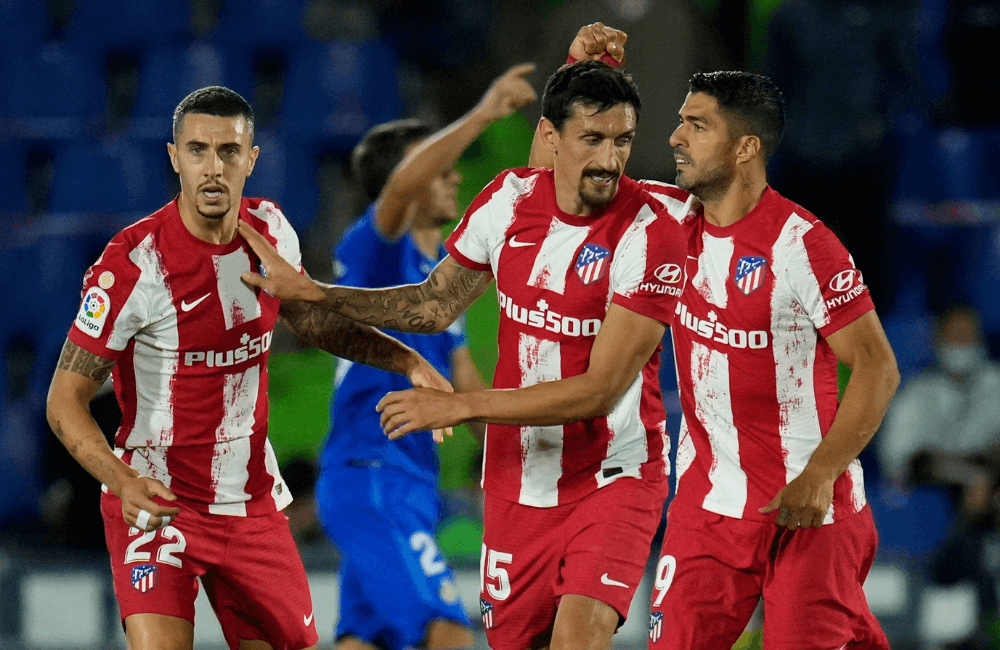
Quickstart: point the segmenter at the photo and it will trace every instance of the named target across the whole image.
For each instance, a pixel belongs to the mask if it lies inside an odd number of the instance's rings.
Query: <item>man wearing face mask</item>
[[[979,315],[972,306],[961,304],[950,307],[938,316],[935,326],[937,363],[925,370],[900,391],[877,438],[883,471],[892,480],[914,484],[944,485],[954,490],[958,515],[948,536],[932,557],[929,566],[931,578],[936,582],[948,585],[964,581],[975,583],[982,625],[957,648],[986,647],[991,619],[997,615],[998,603],[994,580],[985,565],[984,538],[1000,528],[1000,399],[1000,364],[989,359]]]

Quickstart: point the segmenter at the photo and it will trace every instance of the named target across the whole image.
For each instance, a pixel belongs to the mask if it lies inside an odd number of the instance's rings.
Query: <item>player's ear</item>
[[[167,147],[168,155],[170,159],[172,167],[175,173],[180,174],[177,158],[177,148],[174,143],[168,142]]]
[[[540,135],[542,146],[551,154],[556,153],[556,144],[559,133],[552,121],[547,118],[543,117],[539,120],[538,131]]]
[[[762,152],[761,147],[761,142],[759,137],[755,135],[745,135],[740,137],[737,146],[737,163],[748,162]]]

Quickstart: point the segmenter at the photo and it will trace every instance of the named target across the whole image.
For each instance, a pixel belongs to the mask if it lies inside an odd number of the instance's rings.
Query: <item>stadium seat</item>
[[[253,82],[249,57],[228,57],[225,50],[204,39],[185,44],[160,45],[149,48],[143,55],[140,67],[136,105],[133,114],[134,134],[140,137],[150,137],[163,140],[170,137],[170,119],[177,104],[191,91],[208,85],[224,85],[249,98]]]
[[[174,42],[187,37],[190,19],[190,2],[180,2],[121,0],[102,0],[98,2],[73,2],[73,11],[67,31],[66,41],[79,47],[104,52],[114,49],[127,48],[143,48],[152,44]]]
[[[913,489],[903,489],[884,482],[873,482],[866,485],[868,500],[872,510],[879,536],[879,552],[886,557],[903,560],[917,560],[925,558],[944,540],[956,515],[949,495],[943,488],[921,487]]]
[[[0,141],[0,145],[4,152],[0,159],[0,188],[3,188],[3,198],[0,204],[0,224],[8,224],[20,218],[28,209],[28,199],[25,185],[27,173],[27,143],[23,141],[5,139]]]
[[[934,361],[933,318],[928,312],[895,311],[885,315],[881,318],[886,335],[895,354],[900,373],[903,381],[910,379],[922,369]]]
[[[144,146],[133,141],[121,139],[107,142],[95,142],[88,140],[73,141],[58,149],[55,156],[53,185],[49,207],[52,212],[80,212],[100,214],[116,214],[149,213],[161,207],[166,197],[163,162],[167,158],[163,143]]]
[[[4,57],[0,67],[0,115],[17,118],[23,135],[38,137],[71,137],[79,133],[87,122],[101,117],[104,109],[106,83],[103,59],[85,50],[78,50],[61,43],[49,43],[35,51],[19,52]]]
[[[286,99],[282,112],[282,123],[297,136],[316,139],[347,152],[371,126],[400,117],[402,108],[397,85],[397,56],[386,41],[376,39],[362,42],[332,41],[308,44],[296,51],[291,60],[286,87]]]
[[[4,30],[4,36],[0,41],[0,55],[5,57],[13,53],[36,50],[48,34],[48,12],[47,3],[30,0],[5,0],[0,3],[0,25],[17,27]]]
[[[252,51],[257,49],[278,48],[287,49],[296,47],[306,39],[302,23],[308,0],[225,0],[212,35],[213,40],[229,45],[237,45],[245,51]]]

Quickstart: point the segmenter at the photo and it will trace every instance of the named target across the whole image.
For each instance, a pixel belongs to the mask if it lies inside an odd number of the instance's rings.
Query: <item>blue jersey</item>
[[[378,461],[434,483],[438,473],[437,452],[429,432],[415,432],[396,441],[389,441],[382,431],[375,406],[387,392],[409,389],[411,385],[405,377],[338,359],[334,396],[331,405],[331,429],[321,459],[324,468],[356,461]],[[334,252],[336,283],[348,286],[377,288],[422,282],[446,253],[442,245],[436,258],[430,258],[421,251],[408,233],[395,242],[387,240],[375,229],[373,204],[344,236]],[[432,335],[393,332],[394,336],[416,350],[447,378],[451,378],[451,356],[456,349],[467,346],[463,316],[444,332]]]

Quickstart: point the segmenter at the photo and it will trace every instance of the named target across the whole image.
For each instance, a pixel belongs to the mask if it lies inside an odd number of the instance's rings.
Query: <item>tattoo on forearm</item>
[[[68,339],[64,343],[59,362],[58,368],[82,375],[102,385],[111,372],[115,362],[98,356],[81,348]]]
[[[345,359],[391,372],[399,372],[401,367],[400,353],[404,350],[398,342],[386,336],[369,326],[359,323],[339,314],[324,305],[298,303],[282,304],[281,314],[287,324],[300,339],[308,344]]]
[[[325,291],[333,310],[361,323],[392,330],[421,333],[433,333],[442,330],[463,312],[485,289],[493,276],[488,272],[472,270],[455,265],[449,272],[442,271],[441,266],[434,269],[425,281],[418,285],[408,285],[377,290],[359,290],[337,286],[329,287]]]

